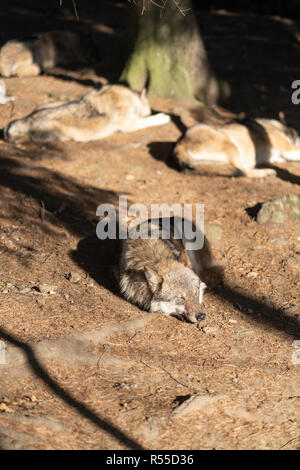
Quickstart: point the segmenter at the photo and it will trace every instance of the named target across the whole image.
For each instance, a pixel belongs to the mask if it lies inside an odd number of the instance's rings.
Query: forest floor
[[[257,179],[181,174],[167,164],[173,146],[182,133],[179,118],[189,105],[168,100],[151,99],[152,110],[172,113],[173,119],[170,124],[129,134],[119,134],[91,143],[61,143],[48,146],[15,146],[0,139],[0,338],[6,345],[6,364],[0,364],[0,449],[280,449],[299,449],[300,366],[292,363],[293,341],[300,338],[299,268],[300,264],[300,226],[293,222],[260,226],[253,216],[257,205],[290,194],[300,194],[300,163],[279,164],[277,176]],[[211,239],[214,256],[225,268],[224,286],[205,295],[204,306],[207,318],[200,326],[141,311],[120,296],[111,274],[115,253],[113,243],[100,242],[96,236],[96,207],[105,202],[118,206],[120,195],[126,195],[129,203],[205,204],[205,222],[219,228],[222,235]],[[199,13],[200,24],[215,71],[233,85],[234,97],[228,108],[255,117],[275,117],[283,110],[288,122],[300,132],[299,108],[291,103],[291,82],[299,77],[300,47],[290,20],[221,12]],[[55,69],[38,77],[5,79],[8,92],[17,99],[1,106],[0,129],[12,120],[25,116],[42,103],[62,99],[74,100],[113,77],[99,67],[74,70]],[[63,9],[48,13],[46,1],[41,7],[27,1],[28,7],[6,8],[2,15],[2,40],[37,31],[63,27],[79,29],[73,14]],[[81,23],[98,37],[99,46],[120,41],[125,4],[103,2],[101,14],[88,9],[82,12]]]

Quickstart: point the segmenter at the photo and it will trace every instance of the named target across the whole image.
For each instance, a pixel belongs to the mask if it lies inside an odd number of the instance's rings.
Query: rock
[[[180,418],[185,416],[191,413],[194,413],[198,411],[202,411],[208,413],[215,411],[215,404],[221,399],[226,397],[226,395],[221,395],[221,394],[213,396],[214,395],[204,395],[196,394],[179,405],[173,410],[171,414],[171,418]]]
[[[218,241],[222,240],[222,230],[219,226],[211,224],[205,224],[204,229],[204,233],[206,237],[207,237],[209,241]]]
[[[276,223],[282,223],[286,220],[294,220],[300,222],[300,196],[296,195],[287,195],[279,199],[272,201],[267,202],[263,204],[257,215],[257,221],[259,224],[263,224],[267,222]]]
[[[80,274],[79,274],[75,272],[70,272],[66,277],[70,282],[77,283],[81,280],[81,278]]]
[[[209,334],[215,336],[216,332],[217,333],[219,329],[218,327],[214,327],[210,326],[212,327],[207,326],[207,327],[202,328],[202,331],[207,334]]]
[[[14,413],[14,410],[6,405],[5,403],[1,403],[0,406],[0,412],[10,413]]]
[[[116,390],[133,390],[137,388],[138,388],[138,384],[134,383],[123,382],[119,382],[115,384],[114,383],[113,388]]]
[[[47,294],[55,294],[57,290],[57,286],[48,284],[47,284],[42,283],[37,285],[37,288],[40,293]]]
[[[285,265],[288,269],[294,272],[297,277],[299,277],[300,271],[300,255],[295,254],[294,257],[290,257],[286,260]]]
[[[31,288],[29,287],[23,287],[25,288],[21,288],[19,291],[20,294],[26,294],[30,292],[31,292]]]

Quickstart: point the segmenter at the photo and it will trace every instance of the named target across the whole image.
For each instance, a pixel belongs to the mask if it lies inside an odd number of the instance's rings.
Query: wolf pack
[[[175,217],[170,219],[171,230],[169,239],[155,238],[123,240],[116,275],[120,290],[126,299],[145,310],[179,317],[193,323],[200,323],[205,317],[201,305],[206,287],[213,288],[222,281],[222,267],[216,264],[206,236],[202,248],[198,250],[188,250],[184,237],[180,240],[175,237]],[[201,174],[208,169],[213,173],[215,168],[229,170],[234,175],[252,178],[263,178],[277,173],[274,169],[267,167],[275,163],[300,161],[300,138],[296,130],[288,126],[283,119],[252,119],[229,117],[221,122],[198,122],[188,127],[176,144],[170,157],[179,171]],[[30,143],[43,144],[47,142],[66,141],[86,142],[106,138],[118,132],[129,133],[150,127],[167,125],[172,119],[167,113],[152,113],[145,90],[137,92],[122,84],[107,84],[86,94],[77,100],[45,103],[26,116],[8,123],[3,130],[4,139],[16,145]],[[51,67],[78,63],[88,63],[92,48],[89,39],[71,31],[53,31],[40,34],[25,40],[11,40],[4,44],[0,51],[0,76],[5,77],[25,77],[38,75]],[[14,98],[5,95],[5,83],[0,81],[0,104]],[[155,223],[160,231],[162,220],[154,221],[144,221],[150,225]]]

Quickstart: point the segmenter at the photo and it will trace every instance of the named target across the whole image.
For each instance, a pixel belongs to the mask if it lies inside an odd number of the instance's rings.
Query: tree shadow
[[[98,415],[91,409],[77,399],[69,392],[64,389],[55,379],[51,377],[35,355],[30,345],[19,340],[10,333],[6,332],[4,328],[0,327],[0,336],[11,344],[21,349],[25,354],[29,364],[36,377],[37,377],[59,398],[71,407],[83,417],[87,419],[94,424],[100,429],[110,435],[118,441],[131,449],[139,450],[143,450],[143,447],[137,442],[115,426],[112,422],[104,419]]]
[[[115,276],[114,269],[117,267],[120,253],[120,241],[117,239],[113,240],[113,239],[100,240],[95,233],[79,241],[76,249],[70,252],[71,257],[77,264],[81,268],[101,286],[110,291],[117,297],[122,298]]]
[[[26,195],[38,202],[40,206],[41,210],[36,219],[35,223],[43,229],[43,221],[45,220],[50,222],[54,225],[65,228],[69,232],[76,235],[85,235],[94,233],[95,229],[96,213],[96,209],[100,203],[116,203],[118,199],[115,192],[81,184],[73,178],[65,176],[56,171],[41,167],[32,167],[27,165],[15,158],[6,158],[0,156],[0,186],[9,188],[17,193]],[[20,207],[20,213],[26,209],[24,207]]]
[[[44,75],[58,79],[64,81],[71,82],[75,82],[79,84],[80,85],[88,87],[92,87],[95,89],[100,89],[103,85],[102,83],[96,80],[89,78],[81,78],[77,76],[70,75],[69,76],[67,72],[69,68],[65,67],[64,66],[64,70],[60,69],[47,69],[44,73]],[[72,68],[71,71],[74,71],[74,68]],[[79,70],[83,70],[85,69],[81,69]]]
[[[218,297],[222,300],[227,301],[235,307],[242,311],[246,315],[250,317],[259,323],[263,323],[264,326],[269,326],[283,332],[292,337],[296,338],[300,337],[300,326],[299,315],[295,315],[294,317],[286,315],[282,310],[274,308],[267,302],[262,302],[247,294],[238,292],[229,286],[225,284],[222,286],[217,288],[214,293]]]
[[[87,253],[91,253],[98,242],[101,248],[101,242],[95,237],[95,225],[94,220],[97,206],[101,203],[117,204],[117,193],[79,184],[75,179],[69,178],[55,171],[44,168],[29,167],[16,158],[0,157],[0,187],[11,189],[22,198],[14,200],[13,214],[10,216],[10,220],[22,220],[24,224],[28,222],[33,230],[37,227],[41,228],[44,232],[53,237],[58,237],[55,228],[62,227],[70,233],[79,236],[89,236],[79,244],[84,245],[85,249],[82,260]],[[47,387],[66,403],[88,420],[123,444],[131,449],[143,449],[142,446],[108,420],[103,419],[87,406],[79,401],[63,388],[44,368],[29,345],[19,340],[4,329],[0,327],[0,337],[23,350],[35,375],[41,379]],[[35,213],[33,218],[31,211],[27,211],[26,205],[22,204],[24,194],[40,204],[40,213]],[[106,246],[104,252],[107,266],[111,263]],[[99,283],[105,284],[106,276],[95,276]],[[98,271],[98,265],[94,265],[96,274]],[[18,252],[9,254],[18,256]],[[90,246],[91,239],[95,244]],[[87,263],[90,261],[87,255]]]

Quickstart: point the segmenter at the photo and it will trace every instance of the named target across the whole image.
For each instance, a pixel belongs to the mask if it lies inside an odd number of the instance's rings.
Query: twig
[[[292,439],[291,439],[284,444],[284,445],[279,448],[280,449],[284,448],[286,446],[290,443],[296,440],[300,439],[300,436],[296,437]]]
[[[179,381],[174,377],[173,377],[171,373],[166,370],[162,367],[152,367],[150,366],[142,360],[139,361],[147,367],[153,370],[154,369],[160,371],[162,371],[169,375],[170,378],[178,384],[190,390],[191,388],[195,391],[199,391],[199,390],[195,388],[185,384]]]
[[[162,13],[166,6],[169,0],[161,0],[161,4],[160,2],[159,4],[157,0],[150,0],[151,3],[156,6],[156,7],[161,9],[160,16],[162,16]],[[180,3],[181,0],[173,0],[173,1],[180,13],[184,16],[185,16],[187,12],[191,10],[190,8],[186,8],[186,9],[181,8]],[[143,15],[145,11],[147,11],[146,0],[142,0],[142,4],[141,15]],[[135,4],[133,5],[137,5],[137,1],[135,0],[128,0],[129,2]]]

